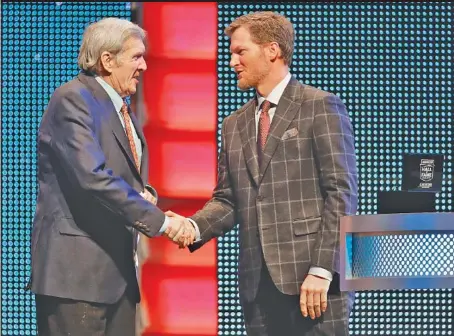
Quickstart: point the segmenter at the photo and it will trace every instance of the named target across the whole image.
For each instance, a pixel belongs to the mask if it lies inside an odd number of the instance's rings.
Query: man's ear
[[[106,72],[111,73],[115,63],[114,56],[110,53],[106,51],[104,51],[101,55],[100,60],[100,64],[101,66]]]
[[[267,48],[268,50],[268,56],[270,60],[270,61],[274,62],[276,60],[280,57],[281,57],[281,50],[278,43],[276,42],[270,42]]]

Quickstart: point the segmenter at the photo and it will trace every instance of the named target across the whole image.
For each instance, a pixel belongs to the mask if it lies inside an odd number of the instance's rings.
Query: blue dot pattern
[[[443,189],[437,196],[436,211],[452,211],[453,106],[452,93],[452,5],[448,2],[393,3],[389,2],[363,3],[288,2],[284,3],[218,3],[218,144],[222,121],[252,97],[252,91],[240,92],[234,73],[229,67],[229,41],[223,32],[226,26],[238,16],[255,11],[267,10],[276,11],[288,17],[292,22],[296,31],[295,49],[291,71],[302,82],[336,94],[345,102],[354,127],[359,174],[359,214],[374,214],[377,210],[377,191],[382,190],[400,190],[402,175],[402,152],[425,152],[445,154]],[[442,290],[375,291],[357,293],[355,307],[350,317],[350,335],[452,335],[452,291]],[[237,228],[218,240],[218,278],[219,290],[218,335],[246,335],[238,294],[237,262],[238,254],[238,232]],[[393,237],[383,241],[395,245]],[[437,244],[426,237],[431,247]],[[386,269],[385,273],[391,273],[394,269]]]
[[[2,302],[1,335],[36,335],[36,320],[33,294],[25,290],[30,273],[30,245],[31,231],[37,193],[36,137],[41,117],[54,90],[63,83],[73,78],[78,72],[77,57],[82,35],[86,25],[105,17],[114,17],[131,19],[131,4],[126,2],[94,2],[88,3],[78,2],[20,3],[6,2],[1,5],[1,83],[2,114],[1,123],[1,198],[1,247],[2,277],[1,298]]]

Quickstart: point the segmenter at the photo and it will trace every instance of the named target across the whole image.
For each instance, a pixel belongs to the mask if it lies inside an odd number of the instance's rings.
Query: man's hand
[[[179,244],[179,240],[183,240],[189,235],[186,231],[186,225],[184,221],[182,219],[174,217],[169,217],[169,222],[167,227],[164,233],[165,236],[177,244]]]
[[[330,281],[326,279],[312,275],[308,275],[304,281],[301,287],[300,296],[300,306],[302,314],[305,318],[309,315],[311,319],[322,316],[320,315],[325,312],[327,308],[327,295],[330,284]]]
[[[151,203],[155,205],[157,204],[157,199],[146,189],[139,194],[145,199]]]
[[[179,248],[184,248],[190,245],[194,242],[195,238],[195,229],[188,219],[169,210],[165,212],[165,215],[169,217],[171,220],[175,220],[179,221],[183,223],[183,230],[185,234],[184,235],[180,235],[180,237],[172,239],[173,241],[179,245]]]

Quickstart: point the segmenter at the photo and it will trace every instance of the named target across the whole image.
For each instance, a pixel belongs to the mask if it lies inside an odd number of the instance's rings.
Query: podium
[[[454,288],[454,213],[398,213],[396,214],[362,215],[342,217],[340,221],[340,286],[342,291],[385,290],[394,289],[427,289]]]

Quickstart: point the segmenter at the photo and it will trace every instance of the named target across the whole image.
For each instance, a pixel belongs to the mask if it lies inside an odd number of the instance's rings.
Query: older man
[[[136,304],[140,298],[135,270],[134,257],[138,230],[150,238],[165,233],[175,240],[185,235],[186,225],[182,220],[169,218],[154,205],[156,195],[153,188],[147,185],[148,157],[145,139],[140,127],[124,99],[135,93],[141,73],[146,70],[144,41],[145,33],[140,27],[126,20],[107,18],[88,26],[84,33],[78,61],[81,72],[76,78],[58,88],[52,96],[39,128],[38,142],[39,192],[32,236],[32,274],[30,286],[36,297],[38,332],[40,336],[52,335],[134,335]]]

